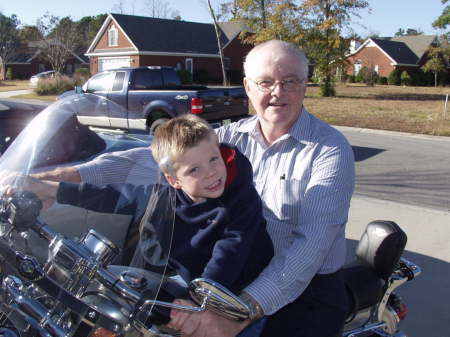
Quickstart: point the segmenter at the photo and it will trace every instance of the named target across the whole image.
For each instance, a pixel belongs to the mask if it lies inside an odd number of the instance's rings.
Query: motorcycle
[[[21,187],[20,175],[27,175],[58,166],[82,162],[108,150],[113,151],[130,145],[129,139],[112,140],[111,136],[94,133],[77,122],[71,106],[60,102],[43,111],[19,136],[0,159],[0,172],[15,172],[9,182],[17,191],[13,195],[0,197],[0,336],[11,337],[43,336],[48,337],[78,336],[83,337],[168,337],[180,334],[166,326],[171,308],[195,312],[211,310],[230,319],[240,321],[249,318],[250,310],[246,302],[219,284],[207,279],[195,279],[187,284],[171,268],[169,261],[174,217],[171,200],[162,201],[158,191],[146,201],[145,212],[126,218],[116,215],[103,215],[73,207],[56,204],[48,207],[34,194]],[[406,243],[406,235],[397,224],[389,221],[375,221],[368,224],[356,249],[356,261],[344,268],[345,277],[351,308],[343,333],[343,337],[370,336],[405,336],[399,329],[399,321],[405,317],[406,306],[394,290],[420,274],[420,267],[401,257]],[[138,228],[148,223],[153,213],[165,221],[165,233],[155,234],[153,242],[146,242],[147,257],[140,254],[140,241],[130,249],[136,252],[130,263],[123,265],[126,243],[132,240],[136,232],[135,219],[141,219]],[[191,298],[196,306],[177,305],[172,302],[174,298]]]

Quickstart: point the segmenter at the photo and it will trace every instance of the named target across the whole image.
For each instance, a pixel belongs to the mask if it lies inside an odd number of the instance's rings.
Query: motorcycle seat
[[[384,289],[385,281],[377,275],[377,274],[372,268],[357,261],[343,268],[345,284],[346,286],[350,304],[350,315],[355,313],[360,310],[373,306],[380,301],[384,293]]]

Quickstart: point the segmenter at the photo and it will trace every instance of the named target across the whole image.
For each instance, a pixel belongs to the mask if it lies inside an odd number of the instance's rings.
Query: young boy
[[[152,153],[168,183],[176,192],[176,214],[170,256],[171,265],[181,271],[181,276],[188,282],[197,276],[211,279],[238,293],[255,278],[269,262],[273,255],[272,242],[266,230],[266,223],[262,215],[262,203],[253,185],[252,169],[248,159],[234,147],[226,144],[219,144],[216,134],[207,122],[193,115],[184,115],[169,121],[158,128],[151,145]],[[52,182],[35,182],[28,186],[43,199],[56,198],[59,203],[68,204],[102,212],[111,212],[133,214],[139,206],[138,196],[151,190],[150,186],[121,185],[119,190],[114,186],[97,187],[89,184],[58,183]]]

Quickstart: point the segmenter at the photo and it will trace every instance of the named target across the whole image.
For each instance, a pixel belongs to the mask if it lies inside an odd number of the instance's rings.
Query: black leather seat
[[[396,267],[407,242],[407,236],[396,223],[389,221],[378,220],[369,223],[364,231],[356,249],[356,261],[344,267],[344,276],[351,304],[351,310],[350,314],[355,314],[357,311],[374,305],[380,301],[385,291],[385,286],[386,282]]]

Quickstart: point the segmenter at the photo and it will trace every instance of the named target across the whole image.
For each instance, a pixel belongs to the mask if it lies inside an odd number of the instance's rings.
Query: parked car
[[[38,84],[39,80],[44,79],[50,78],[54,78],[56,74],[56,72],[52,70],[51,71],[47,71],[41,72],[30,77],[30,87],[36,87]]]
[[[197,114],[211,123],[222,123],[248,116],[248,100],[244,88],[240,86],[232,87],[214,87],[183,85],[175,69],[168,67],[148,67],[122,68],[104,71],[94,75],[80,88],[62,94],[59,98],[65,98],[69,96],[79,119],[84,124],[111,128],[144,130],[152,132],[163,122],[173,117],[186,113]]]

